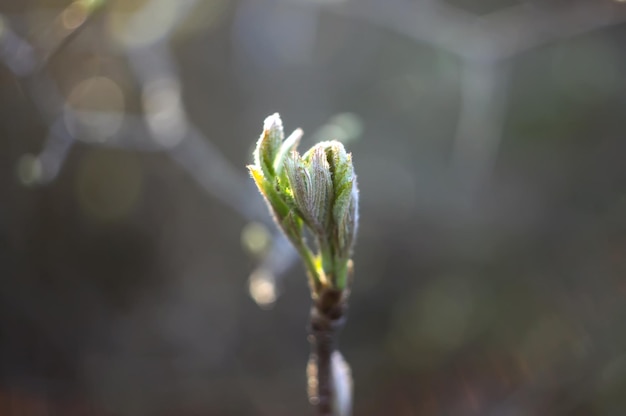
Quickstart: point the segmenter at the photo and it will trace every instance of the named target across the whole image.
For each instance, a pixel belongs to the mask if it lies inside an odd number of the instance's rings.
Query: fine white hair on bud
[[[277,175],[281,175],[283,171],[283,167],[285,162],[286,157],[293,151],[295,151],[302,137],[303,133],[302,129],[296,129],[280,146],[274,160],[274,169]]]
[[[282,121],[278,113],[274,113],[274,114],[267,117],[264,121],[264,130],[263,135],[267,134],[268,140],[272,149],[276,151],[284,140],[284,133]]]
[[[274,167],[274,161],[284,138],[284,134],[282,122],[277,112],[265,119],[263,131],[257,142],[256,148],[254,152],[254,164],[259,168],[268,179],[272,178],[275,174]]]
[[[311,176],[301,157],[297,151],[292,151],[285,161],[285,170],[295,203],[301,215],[303,215],[308,222],[311,222],[313,218],[311,214],[314,196],[314,191]]]
[[[298,128],[285,140],[282,122],[278,114],[274,114],[265,119],[264,128],[254,153],[254,164],[249,169],[277,222],[303,257],[310,276],[332,276],[324,281],[314,282],[313,288],[329,284],[336,288],[343,289],[347,283],[348,263],[350,259],[357,229],[358,211],[358,190],[351,157],[339,141],[326,141],[318,143],[301,156],[297,150],[303,132]],[[307,227],[317,243],[318,253],[314,254],[305,241],[302,226]]]
[[[331,175],[329,166],[324,149],[320,147],[315,147],[309,162],[309,171],[312,182],[313,194],[313,198],[310,209],[318,232],[323,233],[327,232],[326,228],[328,224],[330,209],[330,205],[332,201],[333,193],[333,189]]]
[[[338,142],[334,142],[329,148],[329,159],[333,173],[333,183],[336,194],[333,206],[333,220],[337,228],[337,245],[339,250],[343,257],[349,257],[356,227],[355,222],[355,211],[358,206],[358,194],[356,184],[356,179],[353,168],[351,155],[347,154],[342,144]]]

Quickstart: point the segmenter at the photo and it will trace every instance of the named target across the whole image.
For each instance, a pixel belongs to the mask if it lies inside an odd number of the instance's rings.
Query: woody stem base
[[[316,416],[335,416],[333,405],[336,395],[336,391],[333,380],[333,370],[332,365],[333,355],[337,347],[338,334],[345,324],[347,306],[343,291],[332,289],[323,289],[315,301],[310,311],[309,341],[311,345],[311,354],[307,368],[309,400],[316,410]]]

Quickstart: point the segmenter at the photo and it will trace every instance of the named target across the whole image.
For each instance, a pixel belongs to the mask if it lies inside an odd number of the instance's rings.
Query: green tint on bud
[[[293,151],[295,151],[301,139],[303,132],[301,129],[297,129],[282,143],[278,151],[274,161],[274,170],[276,175],[280,177],[283,173],[283,168],[285,161],[286,157]]]
[[[345,257],[349,257],[356,232],[358,216],[358,195],[356,177],[354,173],[352,162],[350,154],[346,154],[345,150],[341,144],[338,146],[334,145],[328,150],[329,160],[332,160],[333,179],[333,183],[336,194],[333,209],[333,219],[337,227],[337,243],[340,251]]]
[[[331,175],[325,152],[323,148],[317,148],[310,159],[303,159],[296,151],[292,151],[285,161],[285,168],[288,179],[297,208],[308,226],[318,235],[326,234],[330,215],[333,190]]]
[[[303,258],[315,295],[323,288],[345,289],[351,262],[352,248],[357,230],[358,212],[358,190],[351,157],[345,150],[342,144],[336,141],[325,141],[314,146],[302,156],[296,150],[303,132],[298,129],[285,140],[281,120],[277,113],[265,119],[264,129],[254,153],[254,165],[248,166],[252,176],[273,214],[275,220]],[[316,241],[316,254],[307,243],[304,234],[305,226]]]
[[[314,191],[310,209],[314,216],[315,226],[320,234],[329,234],[328,228],[334,191],[329,164],[327,160],[324,149],[316,145],[312,150],[312,155],[308,162],[309,164],[309,173],[311,178]]]
[[[263,132],[257,142],[257,146],[254,155],[255,166],[260,168],[265,176],[269,178],[274,176],[274,162],[284,138],[284,133],[281,119],[277,112],[265,119]]]

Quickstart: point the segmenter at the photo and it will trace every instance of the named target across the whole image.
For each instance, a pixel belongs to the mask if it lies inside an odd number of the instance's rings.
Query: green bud
[[[273,185],[273,180],[267,180],[262,171],[259,167],[253,165],[249,165],[248,168],[253,179],[259,190],[265,199],[276,221],[279,222],[289,214],[290,210],[287,202],[282,197],[280,193]]]
[[[285,173],[288,179],[288,183],[296,206],[301,216],[311,225],[309,210],[310,203],[313,191],[312,186],[312,181],[308,170],[298,152],[294,150],[286,158],[284,164]]]
[[[297,129],[284,141],[280,147],[274,160],[274,170],[279,177],[283,174],[283,168],[285,161],[286,157],[293,151],[295,151],[301,139],[303,132],[301,129]]]
[[[353,167],[351,155],[346,153],[344,148],[340,143],[337,142],[326,151],[333,171],[333,184],[336,194],[333,206],[333,220],[336,225],[337,237],[337,245],[341,257],[350,258],[352,247],[357,228],[358,214],[358,191],[356,178]]]
[[[358,215],[358,190],[351,157],[340,142],[334,141],[321,142],[314,146],[302,156],[296,150],[303,132],[298,129],[285,140],[281,120],[277,113],[265,119],[264,129],[254,153],[254,165],[248,167],[251,174],[274,216],[276,222],[294,245],[304,260],[315,295],[322,287],[344,289],[351,264],[350,259],[357,229]],[[317,252],[313,252],[305,240],[303,226],[308,229],[316,244]]]
[[[308,226],[319,236],[326,234],[330,216],[333,191],[332,181],[329,166],[324,149],[315,146],[312,150],[312,157],[304,159],[294,150],[285,161],[285,171],[298,209]]]
[[[258,140],[254,155],[255,166],[259,167],[267,178],[271,178],[275,176],[274,166],[274,162],[284,138],[284,134],[282,122],[278,113],[275,113],[265,119],[263,132]]]
[[[318,232],[322,235],[329,234],[328,230],[332,203],[334,191],[330,168],[324,148],[315,145],[312,149],[312,155],[309,161],[309,173],[312,181],[313,193],[313,197],[310,209],[315,221],[315,225]]]

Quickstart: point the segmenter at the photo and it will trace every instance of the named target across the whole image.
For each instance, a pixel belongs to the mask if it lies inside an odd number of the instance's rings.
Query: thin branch
[[[12,31],[8,18],[0,16],[0,59],[21,82],[48,127],[48,133],[41,151],[34,157],[39,167],[33,173],[35,183],[44,184],[53,181],[60,171],[73,145],[78,141],[84,141],[92,145],[150,152],[165,151],[208,193],[237,212],[248,221],[261,221],[267,223],[271,221],[262,205],[262,199],[253,197],[252,186],[247,186],[245,175],[237,171],[213,143],[188,121],[180,97],[160,97],[153,85],[168,79],[178,82],[174,60],[168,49],[167,39],[178,23],[193,10],[197,0],[187,0],[177,7],[177,15],[163,31],[160,37],[148,45],[130,46],[126,50],[131,63],[131,67],[143,90],[145,100],[157,101],[157,105],[162,105],[165,99],[167,108],[157,108],[155,115],[148,111],[142,116],[99,111],[77,111],[65,106],[65,100],[56,83],[46,72],[50,60],[71,43],[105,8],[101,7],[89,14],[81,25],[52,46],[50,52],[43,51],[39,57],[33,45]],[[263,262],[259,267],[270,267],[273,285],[278,286],[278,279],[295,261],[297,255],[280,232],[275,232],[268,260]],[[116,134],[101,141],[91,141],[80,119],[110,119],[123,117]],[[164,114],[171,122],[174,113],[179,121],[178,130],[161,128]],[[159,2],[154,0],[134,15],[136,19]],[[175,133],[180,137],[170,137]]]
[[[350,0],[336,4],[325,6],[329,12],[353,18],[361,19],[390,30],[419,42],[443,49],[466,59],[486,61],[495,61],[507,58],[558,39],[573,36],[626,21],[626,7],[614,1],[583,1],[567,2],[565,6],[548,8],[525,4],[511,7],[482,16],[478,16],[438,1],[418,1],[396,0],[392,2]]]
[[[463,188],[471,193],[482,183],[489,178],[494,163],[496,159],[507,105],[506,94],[508,90],[509,66],[505,63],[491,62],[485,63],[465,60],[461,74],[461,101],[459,118],[452,157],[452,164],[458,179],[462,181]]]
[[[337,351],[339,331],[345,326],[347,303],[342,291],[336,290],[325,290],[312,306],[310,314],[310,332],[309,341],[311,345],[311,354],[307,368],[309,395],[310,402],[314,405],[319,416],[338,416],[343,414],[336,410],[340,397],[338,384],[349,383],[349,380],[337,380],[334,376],[338,371],[333,368],[335,360],[333,358]]]

